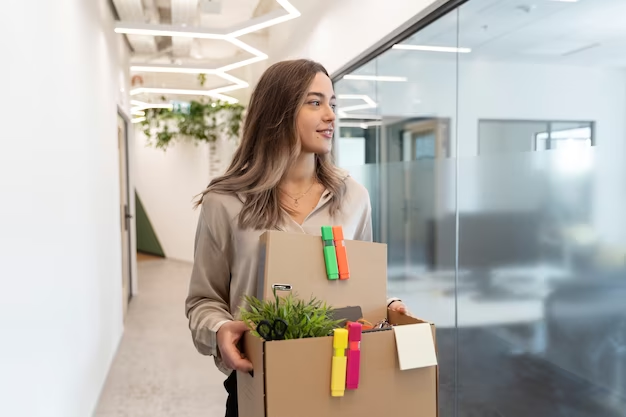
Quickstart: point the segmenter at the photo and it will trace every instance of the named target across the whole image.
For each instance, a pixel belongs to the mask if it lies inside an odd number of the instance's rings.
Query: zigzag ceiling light
[[[135,95],[145,93],[206,95],[230,102],[238,102],[235,98],[221,94],[222,93],[248,87],[248,83],[225,72],[268,59],[268,55],[238,39],[237,37],[299,17],[301,13],[286,0],[275,0],[284,10],[276,10],[243,23],[228,28],[216,29],[170,25],[155,25],[149,24],[117,22],[115,26],[115,33],[128,34],[162,36],[190,37],[195,38],[224,40],[250,53],[254,57],[218,68],[212,69],[197,67],[184,67],[177,65],[131,65],[131,72],[167,72],[171,73],[208,74],[219,76],[234,83],[231,85],[210,90],[192,90],[141,88],[131,90],[130,94]]]
[[[346,118],[349,116],[346,112],[357,110],[362,110],[369,109],[377,107],[377,103],[373,100],[367,95],[349,94],[340,94],[336,97],[341,100],[362,100],[365,104],[359,104],[351,106],[344,107],[338,108],[337,112],[340,117]]]

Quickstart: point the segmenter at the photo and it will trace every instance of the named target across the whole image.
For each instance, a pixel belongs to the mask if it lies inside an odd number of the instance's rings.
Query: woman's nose
[[[327,112],[326,112],[324,120],[330,122],[334,121],[336,119],[336,115],[333,108],[329,106],[328,107]]]

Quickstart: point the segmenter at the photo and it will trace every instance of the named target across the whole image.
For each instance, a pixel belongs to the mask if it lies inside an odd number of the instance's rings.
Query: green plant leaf
[[[342,320],[333,320],[331,314],[332,309],[325,303],[313,298],[307,302],[296,298],[291,293],[286,297],[280,297],[274,292],[274,299],[262,301],[254,297],[244,296],[244,305],[241,309],[241,316],[255,336],[259,336],[254,330],[261,320],[267,320],[272,322],[277,318],[281,318],[287,321],[288,325],[285,340],[291,339],[328,336],[339,324]]]
[[[201,101],[190,101],[188,110],[183,110],[184,106],[175,106],[174,110],[164,109],[145,109],[145,119],[142,123],[142,129],[148,140],[148,145],[165,150],[175,142],[175,140],[189,138],[193,141],[200,142],[214,142],[220,137],[237,140],[241,129],[242,117],[244,108],[239,104],[232,104],[219,101],[214,101],[202,99]]]

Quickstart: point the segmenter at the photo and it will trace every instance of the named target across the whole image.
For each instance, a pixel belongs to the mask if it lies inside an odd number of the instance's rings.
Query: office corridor
[[[226,395],[222,384],[225,377],[215,368],[212,358],[198,354],[192,343],[184,314],[184,302],[192,264],[168,260],[157,259],[138,262],[138,269],[140,294],[131,301],[125,326],[125,332],[102,394],[95,417],[223,417]]]

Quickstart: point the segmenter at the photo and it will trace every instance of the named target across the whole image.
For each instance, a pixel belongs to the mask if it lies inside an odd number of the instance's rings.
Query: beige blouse
[[[195,346],[201,354],[214,356],[216,364],[221,371],[228,375],[233,371],[223,365],[218,351],[216,335],[221,325],[228,321],[239,320],[239,311],[244,295],[255,295],[257,291],[257,270],[261,230],[239,229],[237,217],[243,205],[242,199],[237,195],[209,193],[204,197],[196,233],[194,262],[186,305],[186,313]],[[346,183],[346,194],[340,211],[334,217],[329,214],[331,191],[325,191],[317,205],[300,226],[288,214],[279,229],[288,232],[321,235],[321,225],[342,225],[345,239],[372,241],[371,205],[368,190],[349,176],[344,179]]]

